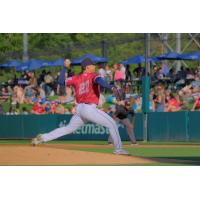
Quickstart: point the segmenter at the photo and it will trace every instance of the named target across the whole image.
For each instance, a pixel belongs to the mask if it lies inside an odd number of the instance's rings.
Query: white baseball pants
[[[50,141],[65,135],[73,133],[75,131],[86,123],[89,122],[95,123],[103,126],[108,128],[114,145],[116,149],[120,149],[122,148],[122,144],[117,125],[113,118],[104,112],[98,109],[95,104],[85,104],[83,103],[78,105],[76,109],[76,113],[71,119],[68,125],[65,127],[58,128],[48,133],[42,135],[42,140],[45,142]]]

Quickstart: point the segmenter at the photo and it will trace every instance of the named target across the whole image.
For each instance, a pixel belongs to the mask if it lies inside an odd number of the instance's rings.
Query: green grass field
[[[128,142],[123,142],[124,146],[125,144],[125,149],[129,151],[132,157],[133,156],[138,156],[148,158],[154,160],[161,160],[160,164],[151,164],[154,165],[200,165],[200,143],[187,143],[175,142],[171,143],[163,142],[150,142],[148,143],[140,142],[139,145],[135,146],[134,147],[130,146]],[[71,148],[70,146],[70,149],[77,150],[93,152],[106,153],[112,153],[113,148],[108,148],[106,141],[67,141],[57,140],[59,141],[53,141],[48,143],[51,144],[86,144],[84,145],[90,144],[99,145],[102,147],[100,148]],[[0,145],[3,144],[30,144],[30,140],[0,140]],[[103,147],[105,144],[105,148]],[[66,149],[68,149],[67,146]]]

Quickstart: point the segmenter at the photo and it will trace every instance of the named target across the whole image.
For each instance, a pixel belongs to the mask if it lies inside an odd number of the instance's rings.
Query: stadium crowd
[[[67,58],[64,63],[65,67],[58,73],[53,75],[50,71],[43,70],[41,74],[37,77],[34,71],[29,71],[21,73],[21,76],[17,78],[16,75],[4,85],[1,89],[0,102],[1,100],[0,113],[3,114],[68,114],[75,112],[74,90],[70,87],[65,87],[65,78],[70,77],[74,75],[73,70],[70,66],[70,62]],[[174,112],[184,110],[190,110],[192,111],[200,109],[200,67],[192,69],[182,67],[178,72],[169,67],[167,63],[163,62],[152,66],[151,79],[151,87],[149,103],[149,107],[152,112]],[[103,64],[98,64],[97,73],[110,84],[115,84],[124,96],[124,100],[128,103],[134,112],[141,112],[142,103],[141,90],[141,78],[145,73],[145,69],[139,64],[132,72],[130,65],[115,64],[111,67]],[[104,107],[104,103],[115,103],[116,97],[111,95],[109,92],[102,88],[101,89],[100,107],[107,112],[111,112],[112,106],[108,107]],[[8,111],[3,110],[2,105],[4,101],[10,101]],[[69,103],[71,106],[67,106]],[[28,107],[25,105],[31,105]]]

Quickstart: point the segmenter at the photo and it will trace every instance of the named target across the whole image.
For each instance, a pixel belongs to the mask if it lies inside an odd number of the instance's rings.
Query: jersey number
[[[81,95],[89,92],[89,80],[87,80],[87,81],[80,84],[79,93]]]

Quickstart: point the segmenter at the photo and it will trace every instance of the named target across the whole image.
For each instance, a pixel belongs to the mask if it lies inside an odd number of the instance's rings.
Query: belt
[[[85,102],[83,103],[79,103],[81,104],[94,105],[98,106],[96,105],[98,104],[93,103],[89,103]]]

